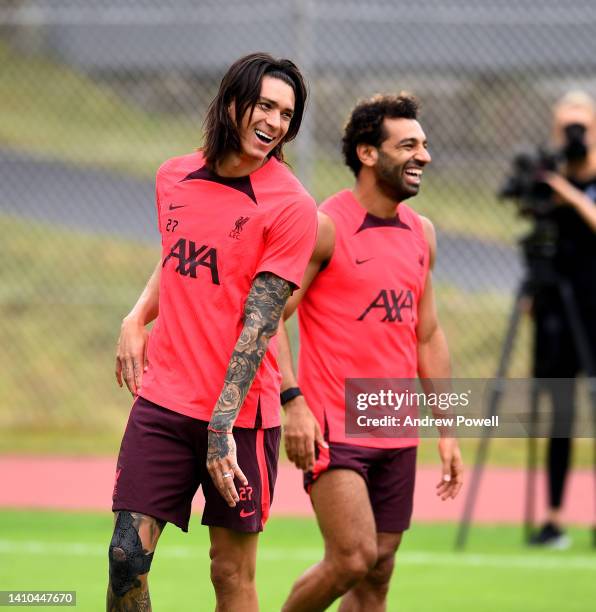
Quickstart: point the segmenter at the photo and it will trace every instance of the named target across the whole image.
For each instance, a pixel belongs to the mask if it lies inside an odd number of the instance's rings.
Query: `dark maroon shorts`
[[[377,532],[400,533],[409,528],[413,507],[413,498],[415,483],[417,446],[398,449],[377,449],[331,442],[328,449],[319,448],[317,459],[313,470],[304,474],[304,487],[308,493],[319,476],[326,471],[334,469],[350,469],[361,475],[366,484],[376,524]]]
[[[122,442],[117,464],[113,498],[113,511],[122,510],[142,513],[174,524],[187,532],[193,498],[200,485],[206,501],[201,524],[252,533],[262,531],[268,517],[276,478],[281,427],[266,429],[233,428],[233,433],[237,448],[238,464],[249,481],[244,487],[235,481],[240,500],[234,508],[229,507],[215,487],[206,468],[207,442],[207,422],[185,416],[159,406],[139,396],[133,406]]]

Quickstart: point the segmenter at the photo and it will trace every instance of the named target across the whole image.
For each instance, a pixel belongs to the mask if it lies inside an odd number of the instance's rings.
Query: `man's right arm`
[[[159,290],[161,267],[161,261],[158,262],[145,287],[131,311],[123,320],[117,347],[115,373],[118,384],[122,387],[124,382],[133,396],[137,394],[142,382],[143,373],[147,365],[147,347],[148,333],[145,327],[158,316],[159,308]]]
[[[281,390],[283,391],[298,386],[296,375],[294,369],[289,339],[284,321],[288,319],[294,312],[324,263],[330,259],[333,253],[335,238],[335,228],[331,218],[322,213],[318,213],[318,230],[315,248],[308,264],[300,288],[288,299],[278,330],[278,363],[282,377]],[[283,407],[286,414],[284,425],[284,439],[287,456],[299,469],[306,470],[313,468],[315,460],[315,443],[325,444],[319,425],[309,408],[304,396],[300,395],[286,403]]]

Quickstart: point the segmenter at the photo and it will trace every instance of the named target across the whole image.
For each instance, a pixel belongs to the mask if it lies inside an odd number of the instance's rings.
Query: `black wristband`
[[[298,387],[291,387],[280,393],[280,402],[282,406],[299,396],[303,395],[301,391]]]

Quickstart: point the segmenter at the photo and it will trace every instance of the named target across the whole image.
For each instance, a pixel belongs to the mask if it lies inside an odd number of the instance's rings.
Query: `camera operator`
[[[556,205],[548,215],[557,231],[556,249],[553,260],[555,271],[571,288],[592,356],[596,353],[596,112],[595,103],[586,93],[576,91],[566,94],[553,108],[553,143],[560,154],[558,172],[545,172],[543,179],[552,189],[552,197]],[[545,523],[531,539],[532,544],[563,548],[569,545],[569,539],[563,530],[561,519],[564,490],[570,464],[572,427],[575,408],[575,378],[582,369],[581,359],[575,344],[568,317],[559,292],[555,286],[547,286],[539,290],[535,296],[533,309],[535,324],[534,357],[534,376],[538,378],[555,378],[568,380],[547,386],[553,405],[553,436],[548,442],[547,461],[549,506]]]

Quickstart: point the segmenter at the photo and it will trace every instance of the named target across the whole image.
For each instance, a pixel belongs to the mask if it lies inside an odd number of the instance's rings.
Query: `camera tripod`
[[[500,402],[504,391],[504,383],[525,303],[544,288],[555,288],[560,298],[582,369],[588,380],[588,387],[592,405],[593,424],[596,430],[596,372],[595,363],[580,315],[572,286],[554,270],[552,262],[553,253],[532,253],[532,236],[522,242],[526,263],[526,273],[517,290],[514,304],[509,317],[506,335],[503,343],[493,386],[489,393],[487,417],[498,416]],[[535,380],[531,388],[526,490],[524,526],[525,540],[529,542],[534,525],[537,451],[536,434],[540,393],[539,386]],[[477,449],[472,475],[455,543],[456,549],[463,549],[466,543],[491,436],[490,428],[485,428]],[[594,449],[594,477],[596,486],[596,439]],[[592,544],[596,547],[596,526],[592,532]]]

